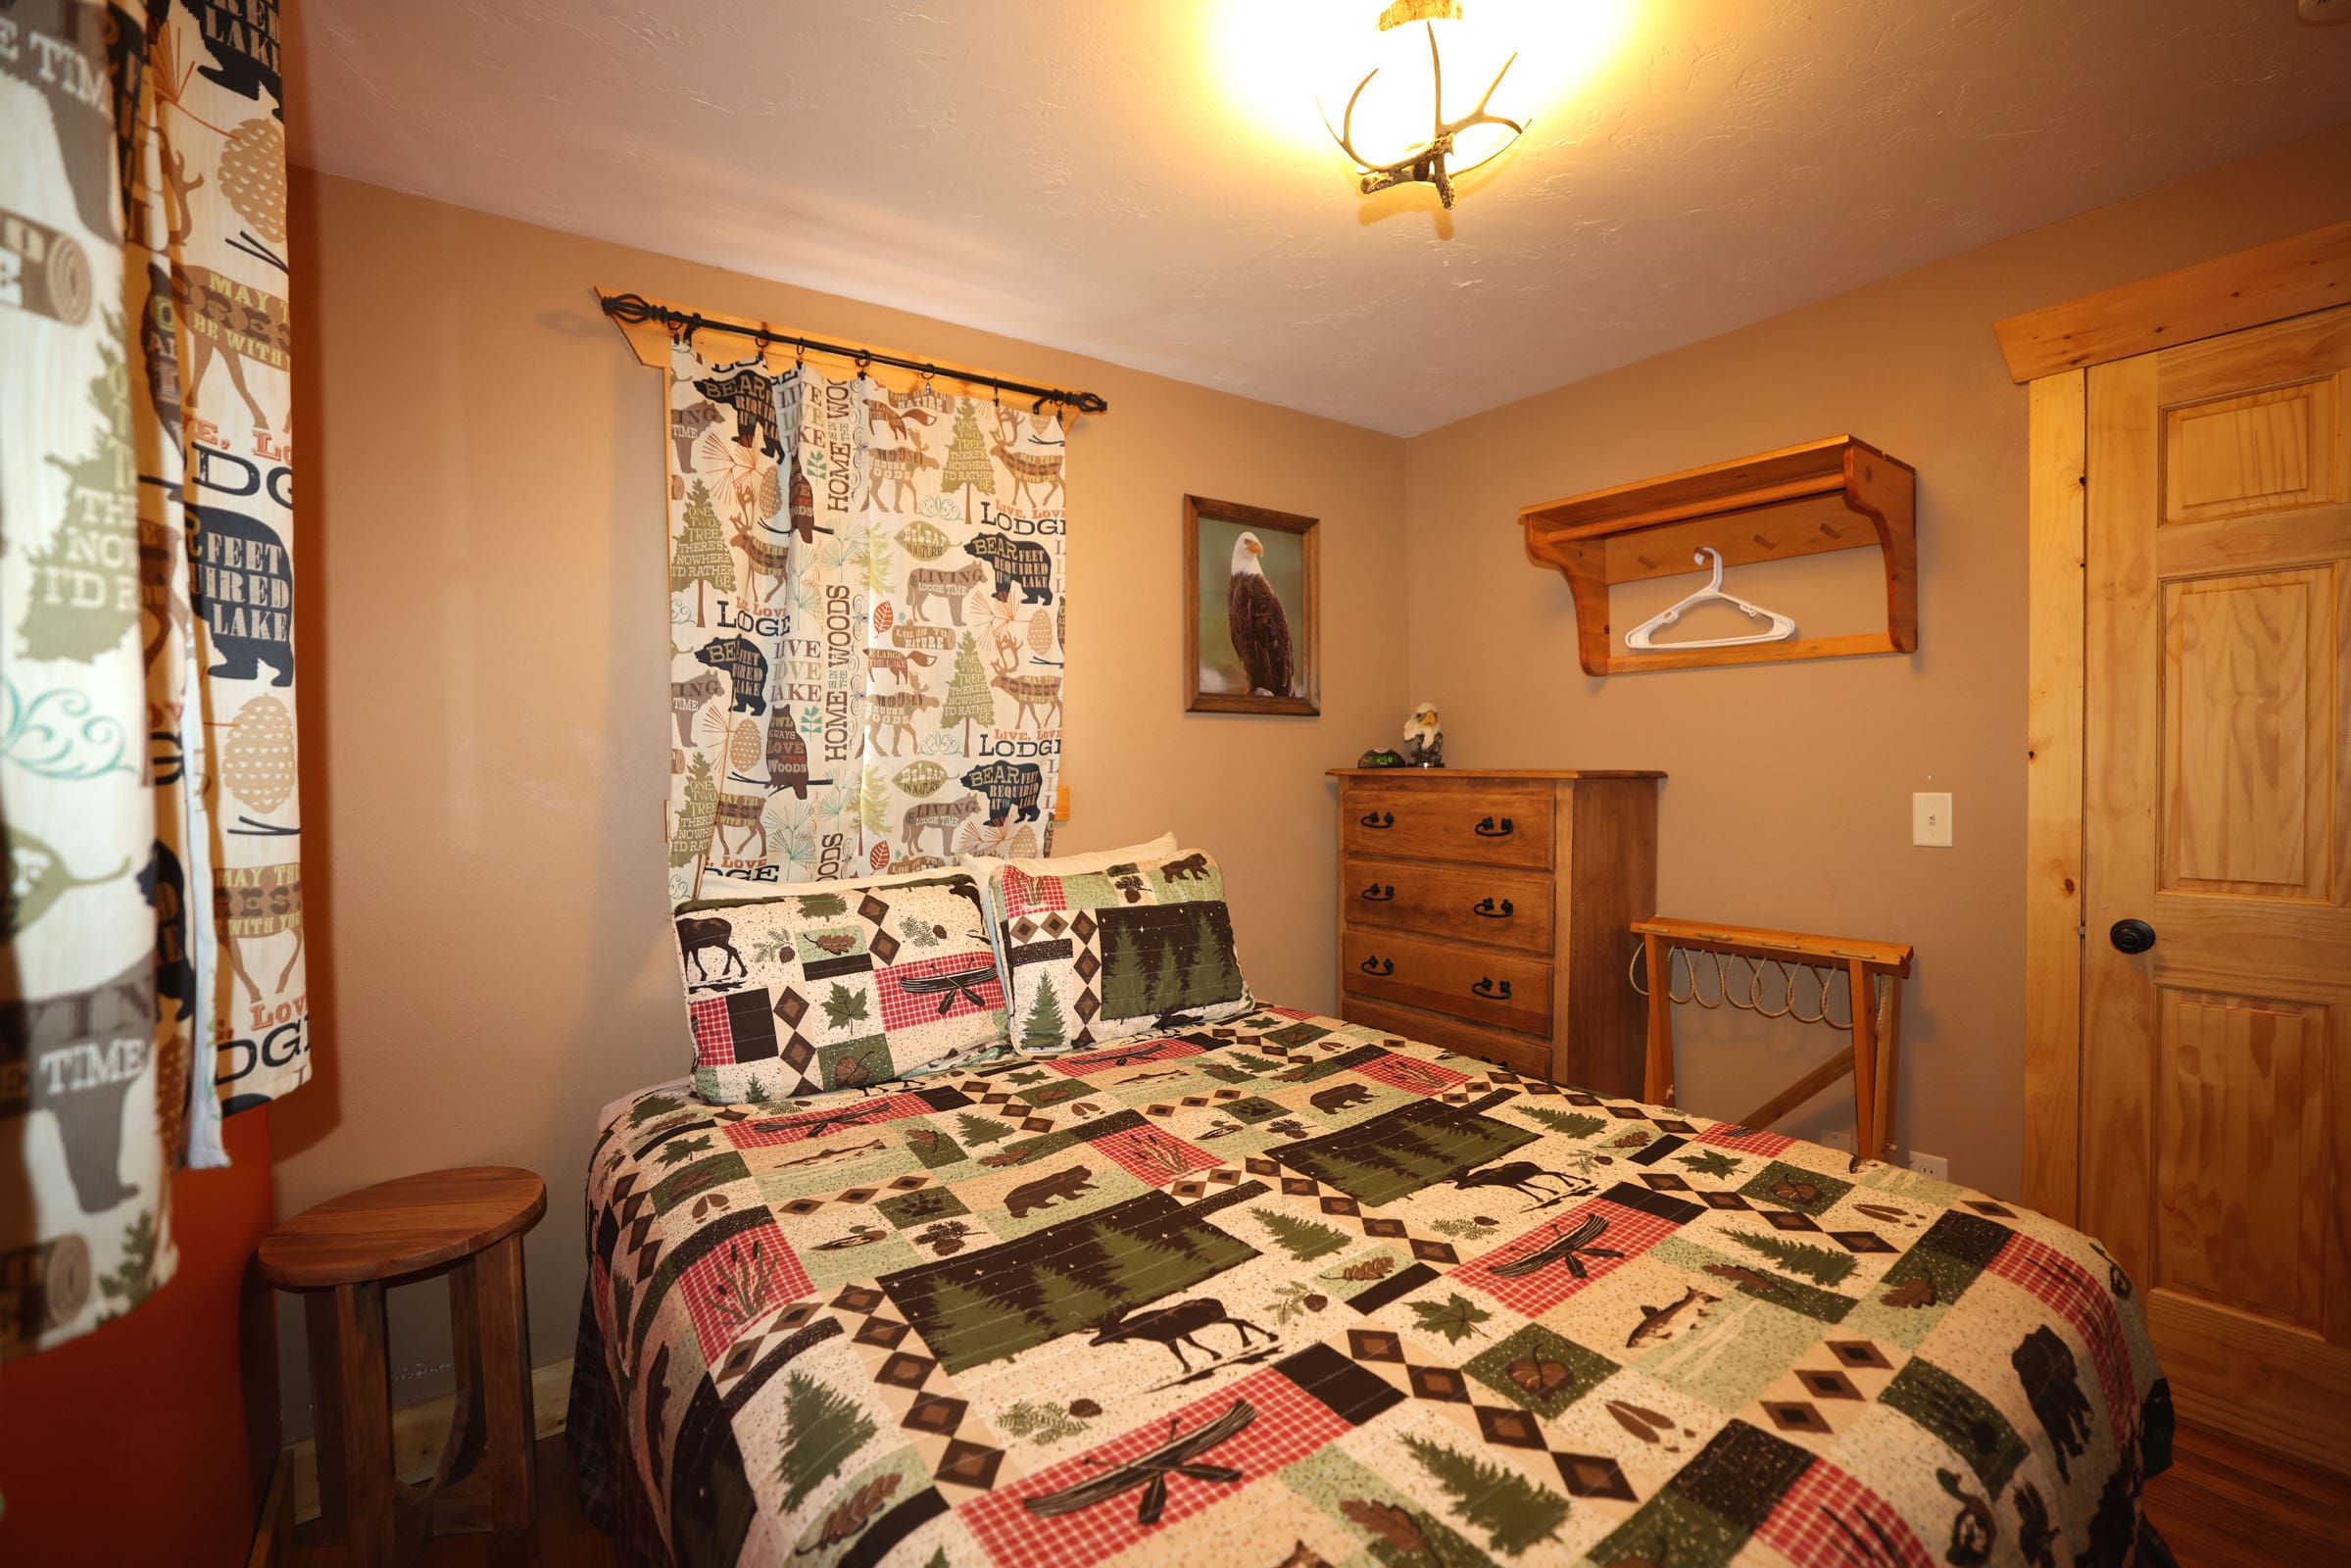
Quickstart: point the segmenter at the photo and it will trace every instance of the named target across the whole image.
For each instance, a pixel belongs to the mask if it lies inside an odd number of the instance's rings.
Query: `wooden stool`
[[[405,1564],[435,1535],[527,1528],[534,1516],[533,1411],[520,1236],[546,1211],[545,1188],[537,1174],[513,1167],[470,1167],[403,1177],[326,1200],[279,1226],[260,1245],[260,1270],[275,1286],[306,1293],[320,1507],[318,1545],[342,1547],[352,1568]],[[456,1374],[456,1417],[434,1476],[418,1486],[400,1482],[394,1472],[383,1286],[447,1270]]]

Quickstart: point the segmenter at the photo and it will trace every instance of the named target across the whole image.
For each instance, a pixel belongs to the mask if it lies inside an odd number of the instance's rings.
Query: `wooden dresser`
[[[1340,942],[1341,1011],[1344,1018],[1488,1059],[1517,1071],[1609,1095],[1637,1096],[1642,1086],[1645,1007],[1627,980],[1631,922],[1654,915],[1658,771],[1337,769],[1341,809]]]

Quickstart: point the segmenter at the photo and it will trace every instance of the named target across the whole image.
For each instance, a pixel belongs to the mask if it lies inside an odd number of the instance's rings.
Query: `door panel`
[[[2328,804],[2333,798],[2333,677],[2337,644],[2332,566],[2291,572],[2166,583],[2163,677],[2166,701],[2163,774],[2170,787],[2164,802],[2165,889],[2325,899],[2332,886]]]
[[[2283,1323],[2322,1333],[2328,1140],[2324,1114],[2331,1083],[2327,1008],[2165,989],[2155,1102],[2157,1158],[2156,1261],[2151,1286],[2191,1291]]]
[[[2175,523],[2305,507],[2342,499],[2334,483],[2334,381],[2329,378],[2167,410],[2165,522]]]
[[[2345,1264],[2351,1222],[2351,496],[2346,496],[2345,377],[2351,370],[2351,308],[2094,368],[2088,373],[2085,554],[2082,1219],[2146,1290],[2159,1350],[2185,1417],[2342,1471],[2351,1466],[2351,1298]],[[2110,943],[2111,925],[2142,918],[2158,933],[2152,951],[2128,956]]]

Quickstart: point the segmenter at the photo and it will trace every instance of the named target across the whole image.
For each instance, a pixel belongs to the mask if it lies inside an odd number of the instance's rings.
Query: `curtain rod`
[[[686,312],[654,304],[635,293],[609,295],[599,292],[600,305],[605,315],[621,323],[661,322],[673,329],[682,329],[688,341],[696,330],[712,329],[749,337],[763,350],[777,344],[850,360],[859,365],[881,364],[919,372],[927,378],[943,378],[1035,397],[1040,406],[1049,402],[1064,404],[1086,415],[1106,413],[1107,401],[1097,393],[1034,385],[991,374],[906,358],[855,345],[844,345],[781,331],[763,322]]]

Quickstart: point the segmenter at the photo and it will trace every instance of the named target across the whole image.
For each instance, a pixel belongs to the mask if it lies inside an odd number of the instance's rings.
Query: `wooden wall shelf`
[[[1526,508],[1520,514],[1530,562],[1557,568],[1568,581],[1577,611],[1581,667],[1594,675],[1916,651],[1917,643],[1915,470],[1864,442],[1841,436]],[[1702,572],[1692,558],[1700,546],[1719,550],[1727,566],[1872,546],[1884,552],[1888,624],[1885,632],[1712,648],[1633,653],[1617,646],[1609,623],[1609,586],[1618,583]]]

